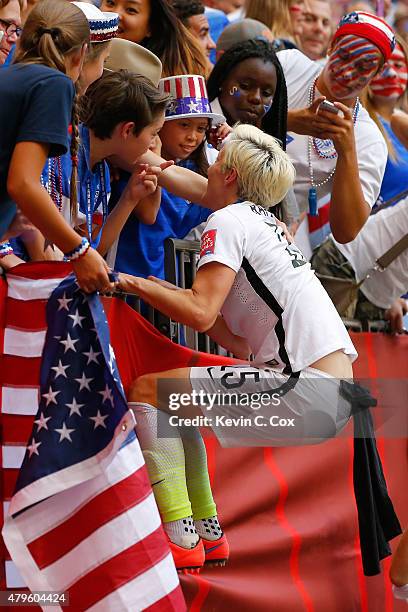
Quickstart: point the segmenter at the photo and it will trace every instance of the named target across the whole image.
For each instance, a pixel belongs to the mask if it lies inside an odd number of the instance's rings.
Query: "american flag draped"
[[[3,309],[0,342],[0,377],[2,429],[3,499],[7,500],[15,483],[14,495],[4,508],[8,513],[2,534],[13,561],[7,561],[2,587],[14,588],[23,586],[22,579],[32,591],[69,591],[70,608],[78,610],[183,610],[185,606],[172,558],[167,545],[137,439],[134,435],[132,414],[128,409],[109,336],[109,331],[103,306],[97,296],[85,296],[79,291],[68,265],[56,263],[20,265],[9,275],[0,300]]]

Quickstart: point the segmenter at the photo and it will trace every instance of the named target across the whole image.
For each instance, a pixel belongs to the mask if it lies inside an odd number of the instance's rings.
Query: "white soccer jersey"
[[[258,364],[266,363],[287,373],[300,371],[321,358],[339,349],[344,351],[353,361],[358,355],[341,320],[330,299],[308,263],[296,246],[287,242],[272,213],[247,201],[227,206],[211,215],[202,236],[199,268],[209,262],[219,262],[233,269],[238,274],[222,308],[222,315],[232,332],[247,339]]]

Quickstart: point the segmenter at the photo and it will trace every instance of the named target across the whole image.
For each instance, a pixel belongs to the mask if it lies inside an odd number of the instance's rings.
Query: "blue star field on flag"
[[[96,455],[111,443],[116,428],[128,409],[113,350],[110,342],[109,329],[104,308],[97,294],[85,295],[79,289],[72,275],[62,281],[50,296],[46,309],[48,329],[42,357],[40,379],[40,404],[17,483],[16,492],[41,478],[84,461]],[[133,431],[127,441],[134,438]]]

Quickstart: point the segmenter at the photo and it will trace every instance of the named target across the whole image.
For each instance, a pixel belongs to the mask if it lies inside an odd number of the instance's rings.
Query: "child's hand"
[[[222,140],[222,141],[232,132],[232,128],[226,123],[222,123],[224,124],[220,124],[217,128],[216,135],[217,133],[217,138]]]
[[[151,166],[147,164],[139,164],[137,168],[133,173],[130,178],[127,185],[127,197],[136,205],[141,200],[155,192],[158,185],[158,176],[167,168],[175,163],[172,161],[167,161],[157,166]]]
[[[127,194],[130,200],[135,204],[152,193],[157,189],[157,177],[161,172],[161,167],[151,166],[147,164],[140,164],[130,178],[127,185]]]
[[[232,129],[226,122],[222,124],[214,127],[209,130],[207,134],[207,140],[214,148],[219,149],[224,139],[231,133]]]
[[[110,292],[114,290],[115,285],[109,281],[108,272],[109,269],[106,262],[97,251],[92,248],[89,248],[85,255],[76,260],[72,261],[72,265],[77,278],[78,286],[86,293],[92,293],[95,291],[106,292]]]
[[[4,236],[0,237],[2,242],[14,237],[18,236],[24,233],[24,232],[36,230],[35,226],[34,226],[22,212],[18,210],[12,222]]]

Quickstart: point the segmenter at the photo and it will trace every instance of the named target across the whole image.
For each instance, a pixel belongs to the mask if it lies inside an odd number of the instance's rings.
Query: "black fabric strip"
[[[242,267],[250,284],[259,297],[265,302],[278,318],[275,328],[275,332],[279,342],[279,349],[278,353],[283,363],[286,364],[283,373],[286,374],[292,374],[292,370],[285,346],[285,333],[282,320],[283,309],[269,290],[257,274],[253,267],[249,263],[247,259],[243,257]]]

